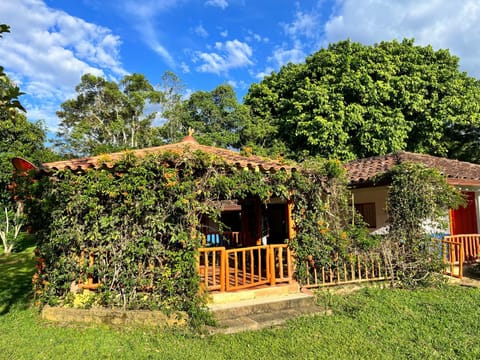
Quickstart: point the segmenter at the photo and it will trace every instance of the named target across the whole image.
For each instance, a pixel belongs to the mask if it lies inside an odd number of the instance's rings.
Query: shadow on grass
[[[34,247],[34,240],[32,236],[27,236],[17,245],[16,252],[7,257],[2,254],[0,256],[0,315],[6,314],[14,307],[24,309],[29,306],[29,302],[32,296],[32,277],[35,271],[35,262],[33,253]]]

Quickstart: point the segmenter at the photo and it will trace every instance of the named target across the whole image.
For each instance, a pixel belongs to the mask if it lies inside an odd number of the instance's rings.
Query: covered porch
[[[294,235],[292,216],[292,202],[276,198],[272,199],[266,204],[262,204],[259,199],[253,198],[238,200],[219,201],[217,205],[221,208],[221,214],[220,221],[215,222],[207,218],[202,219],[202,231],[204,238],[203,246],[198,250],[198,271],[203,288],[211,292],[228,292],[266,286],[272,287],[277,285],[293,283],[293,259],[292,252],[288,244]]]

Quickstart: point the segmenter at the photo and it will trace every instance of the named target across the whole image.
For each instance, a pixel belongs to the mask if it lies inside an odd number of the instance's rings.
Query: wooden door
[[[466,197],[467,203],[466,207],[460,207],[455,210],[450,210],[450,217],[451,235],[464,234],[474,234],[478,232],[477,220],[477,216],[475,194],[474,192],[465,192],[464,194]]]

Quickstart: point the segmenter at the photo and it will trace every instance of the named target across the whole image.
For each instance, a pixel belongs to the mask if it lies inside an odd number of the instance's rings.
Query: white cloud
[[[131,15],[138,18],[145,19],[153,18],[160,13],[165,11],[176,6],[183,1],[179,0],[144,0],[140,1],[136,0],[127,0],[125,1],[120,1],[119,7],[124,9],[123,10],[126,14]]]
[[[297,11],[293,22],[289,24],[284,24],[283,26],[285,33],[293,39],[297,39],[301,36],[311,39],[319,37],[321,27],[318,14],[314,11],[309,13],[300,11]]]
[[[269,42],[269,38],[267,37],[263,37],[257,33],[253,32],[254,31],[249,30],[246,39],[248,41],[253,41],[267,43]]]
[[[200,23],[194,30],[195,33],[199,36],[203,38],[205,38],[209,35],[205,28]]]
[[[214,52],[206,53],[199,52],[196,54],[198,58],[204,62],[204,63],[197,68],[198,71],[203,72],[213,73],[217,75],[228,72],[229,69],[245,67],[254,63],[249,59],[252,55],[252,48],[246,43],[241,42],[236,39],[232,41],[228,41],[224,43],[218,42],[215,45],[215,49],[221,54]]]
[[[181,68],[183,73],[190,73],[190,69],[188,65],[184,62],[183,61],[180,65],[180,69]]]
[[[244,90],[248,88],[250,86],[246,82],[242,80],[238,81],[230,79],[230,80],[227,81],[227,85],[228,84],[233,87],[233,88],[238,89]]]
[[[72,94],[74,88],[80,81],[81,76],[86,73],[93,73],[97,75],[114,76],[122,75],[126,73],[122,66],[119,56],[120,38],[114,34],[108,29],[69,15],[62,11],[55,10],[48,7],[40,0],[20,0],[13,2],[0,2],[0,12],[11,27],[11,33],[5,35],[0,41],[0,58],[7,74],[20,83],[22,91],[28,93],[21,98],[27,109],[27,116],[32,120],[36,120],[40,114],[50,128],[56,127],[58,121],[54,113],[53,104],[59,104]],[[42,110],[34,99],[42,99]]]
[[[252,74],[256,79],[261,81],[266,76],[270,75],[275,69],[271,67],[267,67],[262,71],[256,74]]]
[[[284,46],[276,48],[273,52],[273,55],[267,60],[272,61],[279,67],[288,63],[299,63],[304,61],[307,55],[304,51],[301,43],[297,41],[291,48]]]
[[[220,32],[220,36],[223,37],[227,37],[228,35],[228,30],[223,30],[225,31]]]
[[[366,44],[371,44],[395,39],[414,38],[418,45],[431,45],[436,49],[450,49],[451,53],[460,57],[461,68],[471,76],[480,77],[480,69],[477,62],[480,57],[480,28],[480,2],[476,0],[435,0],[427,1],[405,0],[398,2],[387,0],[364,0],[360,2],[353,0],[345,0],[340,2],[335,15],[331,17],[325,26],[325,44],[339,41],[347,38]]]
[[[205,5],[216,7],[218,7],[222,9],[225,9],[228,5],[228,1],[226,0],[209,0],[205,2]]]
[[[134,0],[129,0],[121,2],[117,5],[124,17],[138,33],[140,37],[147,46],[161,57],[165,63],[174,68],[175,62],[172,56],[166,47],[161,43],[162,33],[158,29],[156,25],[156,17],[160,14],[182,3],[182,0],[164,0],[160,1],[154,0],[145,0],[141,2]]]

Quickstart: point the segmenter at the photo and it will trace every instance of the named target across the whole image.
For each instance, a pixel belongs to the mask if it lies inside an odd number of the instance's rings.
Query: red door
[[[455,210],[450,210],[450,215],[451,235],[464,234],[473,234],[478,232],[477,221],[477,217],[475,197],[475,192],[464,192],[467,202],[466,207],[460,207]]]

